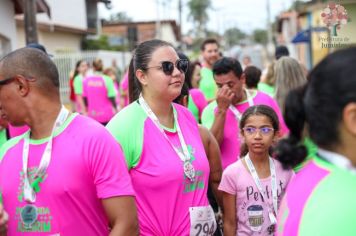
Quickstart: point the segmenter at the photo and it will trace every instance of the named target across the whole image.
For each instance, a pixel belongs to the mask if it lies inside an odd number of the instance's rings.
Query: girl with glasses
[[[158,236],[173,235],[212,235],[216,227],[214,214],[208,202],[207,195],[210,168],[199,133],[198,125],[193,116],[185,107],[171,102],[180,95],[188,66],[188,61],[180,59],[175,50],[169,43],[159,40],[149,40],[137,46],[131,61],[129,71],[129,92],[131,104],[119,112],[109,123],[107,127],[121,145],[124,152],[136,194],[136,200],[138,208],[140,235],[154,235]]]
[[[278,235],[294,236],[317,235],[329,236],[334,235],[356,235],[355,213],[356,209],[356,154],[356,71],[355,67],[356,53],[356,47],[336,51],[323,59],[309,74],[308,84],[298,90],[293,90],[287,97],[285,104],[285,119],[290,131],[288,138],[281,141],[277,148],[277,157],[286,168],[294,167],[304,161],[307,155],[307,148],[300,142],[307,134],[318,147],[317,151],[289,185],[279,213]]]
[[[243,147],[241,149],[241,158],[236,162],[227,167],[223,173],[222,179],[219,188],[223,193],[224,219],[224,236],[240,235],[274,235],[276,222],[276,218],[281,199],[290,180],[294,174],[292,170],[283,170],[281,164],[270,155],[272,145],[278,137],[279,129],[279,122],[278,117],[274,110],[268,106],[262,105],[249,107],[243,114],[240,121],[240,134],[244,141]]]

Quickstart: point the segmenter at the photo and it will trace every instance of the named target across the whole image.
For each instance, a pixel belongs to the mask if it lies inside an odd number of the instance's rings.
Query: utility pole
[[[25,7],[24,11],[25,29],[26,44],[33,43],[38,43],[37,29],[36,16],[37,11],[36,0],[24,0],[23,2]]]
[[[272,57],[272,52],[274,48],[272,40],[272,32],[271,17],[270,0],[267,0],[266,8],[267,12],[267,37],[268,41],[267,44],[267,55],[268,59],[271,59]]]
[[[157,17],[156,22],[156,37],[157,39],[161,39],[162,35],[161,34],[161,27],[160,12],[160,4],[159,0],[156,0]]]
[[[180,40],[181,45],[182,43],[182,0],[179,0],[178,4],[179,18],[179,24]]]

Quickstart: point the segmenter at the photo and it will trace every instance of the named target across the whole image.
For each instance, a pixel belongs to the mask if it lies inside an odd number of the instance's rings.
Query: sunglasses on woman
[[[158,66],[148,67],[147,69],[153,68],[157,68],[162,70],[163,71],[165,75],[169,75],[170,76],[173,74],[174,68],[175,67],[180,71],[184,73],[186,73],[188,69],[189,65],[189,61],[185,59],[179,59],[174,63],[170,61],[162,61],[160,66]]]

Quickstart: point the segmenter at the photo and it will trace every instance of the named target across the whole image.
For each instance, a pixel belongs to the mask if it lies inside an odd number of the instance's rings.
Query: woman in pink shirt
[[[248,108],[243,114],[240,121],[241,136],[244,138],[244,145],[241,151],[241,158],[236,162],[228,166],[225,170],[219,188],[223,192],[224,216],[224,236],[230,236],[237,235],[241,236],[264,235],[274,235],[278,209],[287,185],[294,174],[292,170],[284,170],[278,161],[270,157],[270,149],[272,145],[277,139],[279,130],[279,124],[278,117],[274,110],[268,106],[264,105],[259,105]]]
[[[135,192],[139,218],[140,235],[146,236],[205,235],[212,235],[216,228],[215,218],[207,198],[207,192],[210,170],[209,163],[201,140],[197,123],[189,110],[179,104],[172,104],[173,100],[180,95],[184,80],[184,74],[188,68],[188,61],[179,58],[175,50],[169,43],[159,40],[151,40],[142,43],[136,49],[130,64],[129,74],[130,104],[118,113],[109,123],[107,127],[120,144],[124,152]]]

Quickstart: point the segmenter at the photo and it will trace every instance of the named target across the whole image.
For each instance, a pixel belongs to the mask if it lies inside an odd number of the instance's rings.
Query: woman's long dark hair
[[[296,89],[291,91],[287,97],[285,103],[285,111],[284,118],[286,123],[290,130],[288,138],[281,140],[277,147],[276,156],[285,168],[293,167],[303,162],[306,157],[307,153],[306,149],[302,143],[304,130],[306,128],[311,139],[319,146],[326,149],[329,149],[338,144],[340,140],[339,125],[342,119],[342,113],[345,106],[352,102],[356,102],[356,69],[355,65],[356,57],[356,47],[344,49],[331,54],[321,61],[311,72],[308,79],[309,83],[301,88]]]

